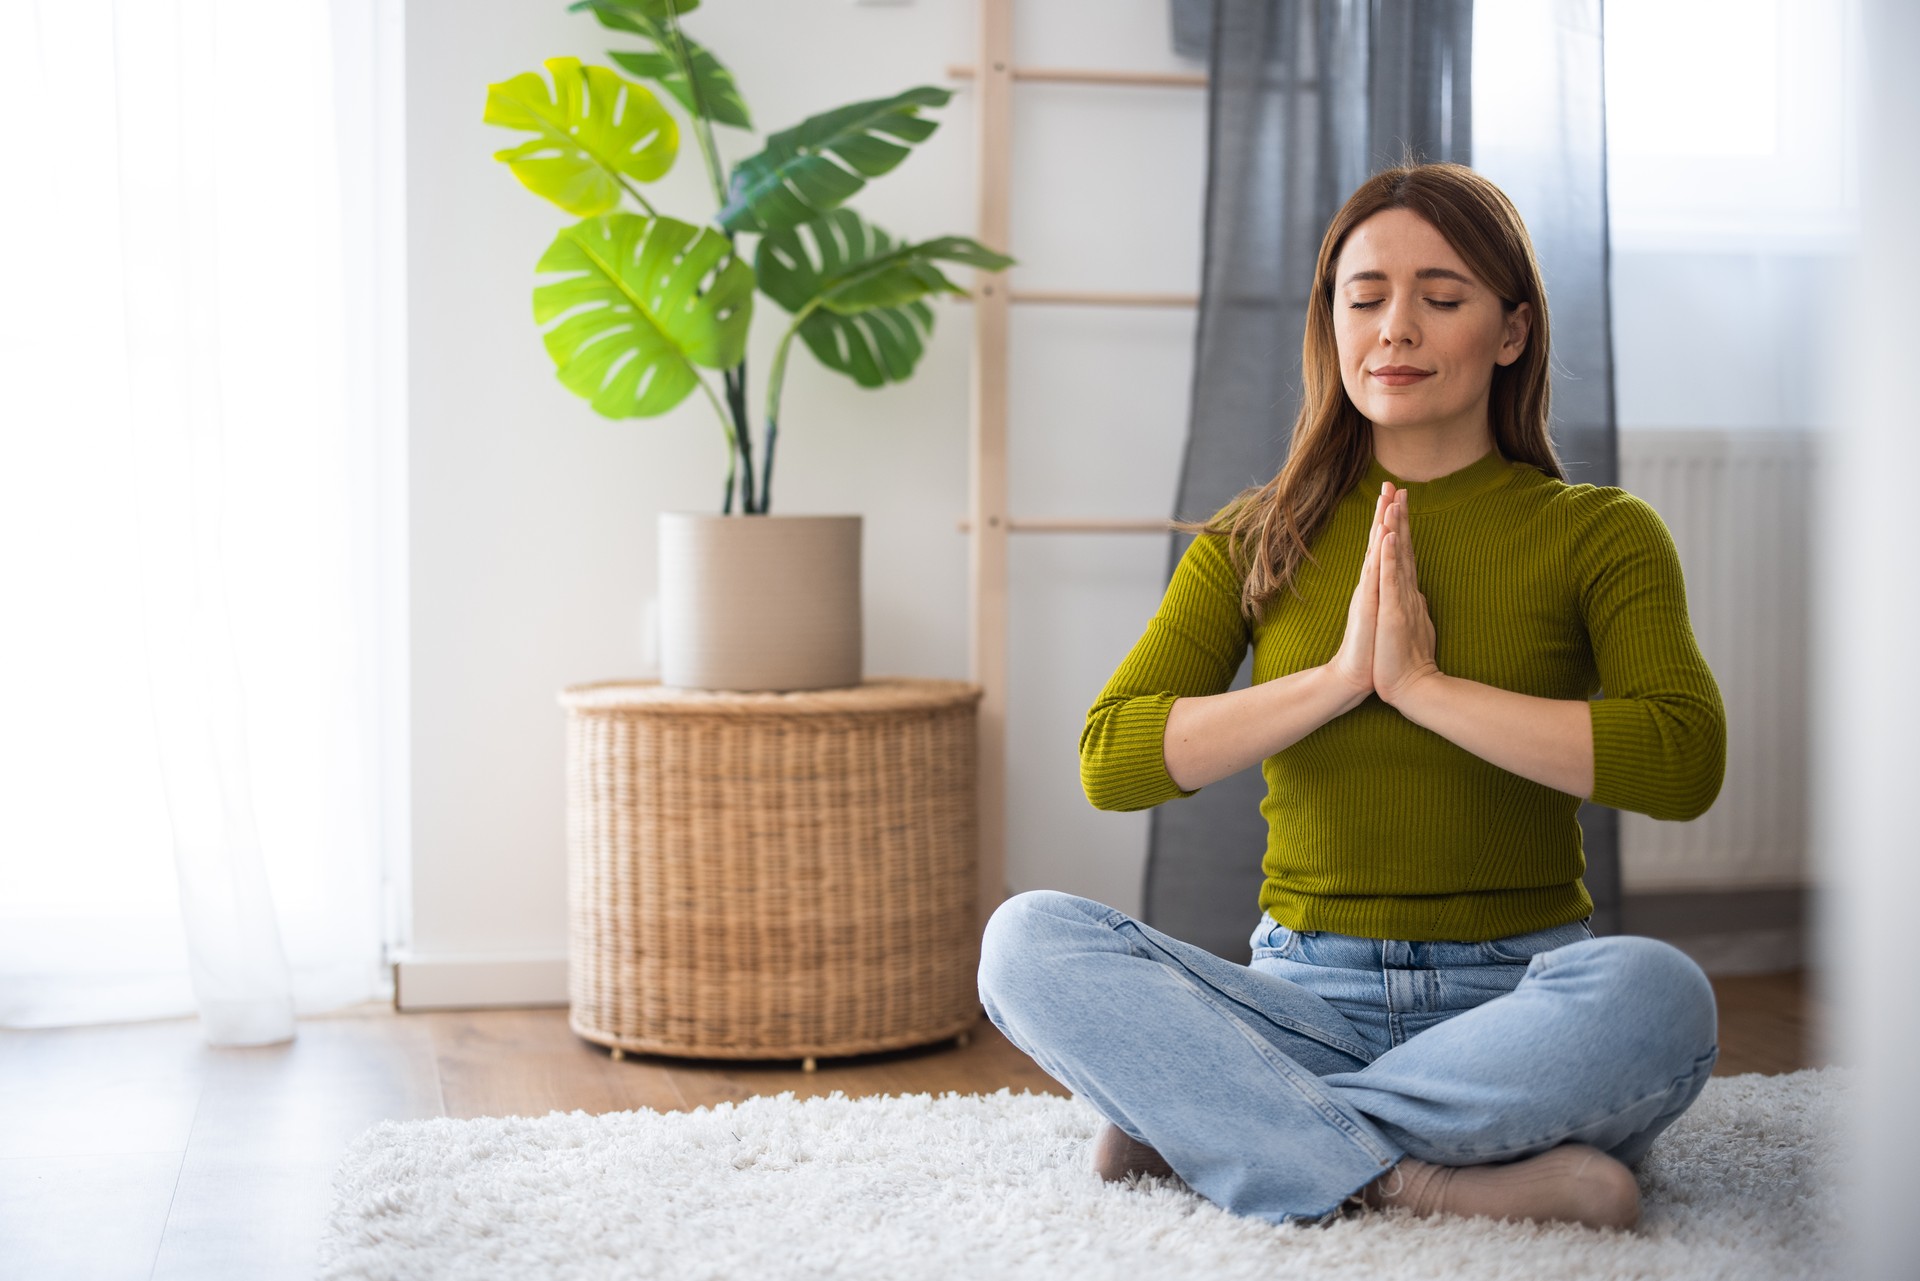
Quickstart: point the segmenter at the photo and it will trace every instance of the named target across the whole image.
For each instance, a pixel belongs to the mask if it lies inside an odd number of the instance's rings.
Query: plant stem
[[[721,421],[726,434],[728,446],[728,467],[723,502],[722,515],[730,514],[736,479],[735,463],[738,450],[738,435],[731,420],[723,409],[705,380],[696,375],[696,381],[713,406]],[[751,510],[751,493],[743,501],[743,509]]]
[[[757,508],[754,501],[755,479],[751,437],[746,416],[743,397],[745,356],[739,364],[723,373],[727,393],[728,407],[737,430],[737,439],[744,469],[743,512],[750,515],[765,508],[763,504]]]
[[[630,183],[622,176],[615,174],[616,179],[628,193],[632,195],[651,217],[658,217],[658,211],[653,208],[637,188]]]
[[[762,479],[760,510],[763,514],[769,511],[773,452],[777,434],[777,422],[769,416],[765,437],[765,452]]]
[[[669,1],[666,20],[673,47],[673,55],[685,78],[693,105],[692,128],[700,147],[718,208],[724,208],[727,200],[726,185],[720,172],[720,161],[710,119],[701,94],[699,81],[677,19],[677,4]],[[735,367],[723,374],[729,405],[738,431],[729,430],[730,450],[726,515],[730,509],[733,481],[733,456],[737,454],[744,468],[743,515],[765,511],[766,489],[763,481],[759,504],[755,504],[753,451],[746,407],[746,360],[744,355]],[[731,248],[734,244],[734,233],[726,232]]]
[[[704,107],[699,85],[677,19],[677,5],[669,3],[667,7],[667,25],[673,41],[676,60],[687,80],[688,91],[693,101],[693,127],[696,138],[700,145],[716,198],[716,204],[723,207],[726,203],[726,190],[720,174],[719,159],[710,121]]]
[[[767,429],[762,464],[762,493],[760,507],[764,513],[769,508],[770,482],[777,431],[778,405],[784,378],[787,355],[793,340],[804,322],[821,303],[821,297],[816,297],[800,310],[780,340],[769,375],[766,408]]]

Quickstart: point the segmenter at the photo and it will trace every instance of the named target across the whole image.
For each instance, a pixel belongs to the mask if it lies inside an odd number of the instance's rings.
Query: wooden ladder
[[[981,927],[1009,894],[1005,879],[1007,793],[1006,694],[1008,686],[1008,538],[1014,533],[1167,533],[1167,519],[1073,519],[1013,516],[1008,510],[1008,318],[1013,303],[1191,308],[1198,305],[1197,295],[1013,289],[1005,283],[1006,274],[975,273],[972,296],[975,321],[971,384],[969,516],[960,527],[970,534],[970,676],[984,691],[979,710],[979,923]],[[1009,253],[1009,209],[1012,143],[1012,89],[1014,81],[1159,87],[1206,87],[1206,75],[1016,67],[1012,47],[1012,0],[978,0],[980,19],[977,65],[948,67],[949,78],[973,81],[976,93],[977,240],[992,250]]]

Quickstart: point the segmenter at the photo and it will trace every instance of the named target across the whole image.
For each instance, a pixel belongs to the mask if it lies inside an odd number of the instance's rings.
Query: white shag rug
[[[1403,1210],[1344,1219],[1325,1227],[1276,1225],[1227,1213],[1171,1178],[1107,1185],[1091,1171],[1088,1148],[1102,1118],[1082,1099],[1034,1094],[795,1098],[791,1092],[692,1111],[383,1122],[353,1142],[334,1178],[334,1203],[319,1252],[321,1281],[521,1277],[557,1281],[843,1278],[849,1281],[1204,1278],[1532,1281],[1542,1278],[1809,1278],[1830,1276],[1840,1254],[1839,1139],[1851,1069],[1830,1066],[1786,1075],[1713,1077],[1693,1107],[1658,1139],[1639,1171],[1644,1217],[1634,1233],[1451,1217],[1416,1219]]]

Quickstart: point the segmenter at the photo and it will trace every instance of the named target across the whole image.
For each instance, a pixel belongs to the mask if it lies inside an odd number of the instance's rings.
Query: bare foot
[[[1136,1171],[1161,1176],[1173,1176],[1174,1172],[1157,1150],[1134,1139],[1118,1126],[1108,1122],[1095,1140],[1093,1152],[1093,1166],[1102,1178],[1108,1181],[1123,1181]]]
[[[1638,1184],[1629,1167],[1590,1145],[1568,1143],[1524,1160],[1497,1164],[1450,1167],[1423,1162],[1408,1156],[1358,1194],[1363,1204],[1373,1208],[1409,1207],[1417,1217],[1445,1213],[1503,1219],[1579,1222],[1593,1227],[1631,1229],[1641,1217]]]

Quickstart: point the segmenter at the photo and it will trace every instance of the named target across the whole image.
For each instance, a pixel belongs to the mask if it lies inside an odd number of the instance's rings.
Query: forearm
[[[1434,672],[1413,683],[1393,704],[1404,716],[1490,763],[1522,777],[1583,799],[1590,797],[1594,786],[1594,754],[1590,704],[1585,700],[1562,700],[1527,695]]]
[[[1163,749],[1167,773],[1182,791],[1194,790],[1244,769],[1280,751],[1363,702],[1367,696],[1339,683],[1325,666],[1306,669],[1240,690],[1177,699],[1168,713]]]

